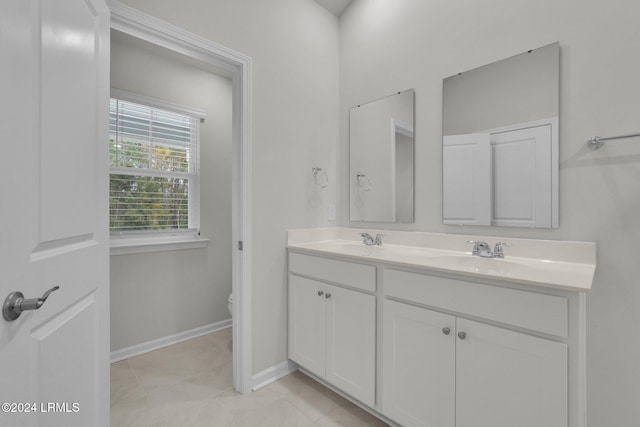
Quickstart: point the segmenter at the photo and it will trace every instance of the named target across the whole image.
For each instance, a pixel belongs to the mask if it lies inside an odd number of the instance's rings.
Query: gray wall
[[[228,319],[227,302],[231,284],[231,81],[190,65],[160,49],[113,31],[111,49],[111,86],[116,88],[207,111],[207,117],[201,128],[200,168],[201,172],[201,237],[210,239],[208,248],[115,256],[111,256],[111,349],[116,350]]]
[[[558,117],[559,103],[559,63],[558,44],[537,48],[528,53],[523,53],[446,78],[443,84],[443,135],[450,135],[470,133],[549,118]]]
[[[637,426],[640,418],[640,346],[634,332],[640,321],[640,289],[637,270],[640,235],[640,138],[612,142],[594,153],[585,147],[586,140],[593,135],[616,135],[640,132],[640,55],[640,36],[636,19],[640,14],[640,2],[624,0],[599,1],[544,0],[536,1],[522,0],[458,1],[404,0],[390,2],[355,0],[341,18],[341,76],[340,216],[342,225],[362,227],[367,225],[349,222],[348,180],[348,108],[395,91],[413,87],[416,92],[416,221],[413,225],[392,227],[397,229],[489,235],[512,237],[591,241],[598,243],[597,269],[593,290],[587,297],[588,373],[588,417],[590,426]],[[560,229],[544,230],[442,226],[442,199],[441,139],[442,135],[442,79],[463,70],[467,70],[557,41],[561,44],[560,124]]]
[[[336,204],[336,151],[338,136],[339,76],[339,31],[337,18],[311,0],[124,0],[126,4],[251,57],[253,61],[252,199],[253,217],[252,253],[253,299],[253,372],[257,373],[286,360],[286,229],[336,225],[327,221],[328,204]],[[316,164],[328,172],[329,185],[323,189],[313,183],[312,168]]]

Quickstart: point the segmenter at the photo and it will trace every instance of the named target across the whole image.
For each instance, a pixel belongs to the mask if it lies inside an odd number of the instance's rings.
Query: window
[[[155,108],[163,102],[131,94],[134,99],[150,102],[133,102],[114,97],[110,100],[110,133],[109,144],[110,166],[110,228],[112,237],[145,237],[185,235],[197,235],[199,228],[199,131],[200,117],[176,112],[176,108],[167,109]]]

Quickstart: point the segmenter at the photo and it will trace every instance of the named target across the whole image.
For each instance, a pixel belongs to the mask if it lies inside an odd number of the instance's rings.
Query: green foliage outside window
[[[118,143],[112,139],[110,143],[110,161],[114,166],[144,170],[145,174],[136,175],[112,173],[110,177],[110,230],[117,231],[179,229],[189,229],[189,183],[186,177],[150,176],[149,170],[188,173],[188,160],[187,149],[180,147],[152,146],[148,143],[143,143],[130,141]]]
[[[110,228],[112,232],[167,230],[185,230],[198,227],[197,210],[190,214],[189,209],[197,209],[199,196],[197,192],[198,166],[197,158],[199,139],[199,120],[190,116],[119,99],[110,98],[110,141],[109,145],[110,167]]]

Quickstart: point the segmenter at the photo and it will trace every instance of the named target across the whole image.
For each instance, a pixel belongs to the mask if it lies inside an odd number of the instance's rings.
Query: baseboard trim
[[[197,337],[213,332],[227,328],[232,327],[232,319],[230,318],[225,320],[200,327],[161,338],[145,342],[121,349],[110,352],[110,362],[112,363],[135,356],[139,355]]]
[[[253,386],[251,391],[255,391],[272,383],[283,377],[292,373],[298,369],[298,365],[291,361],[287,360],[279,364],[273,366],[253,375],[252,380]]]

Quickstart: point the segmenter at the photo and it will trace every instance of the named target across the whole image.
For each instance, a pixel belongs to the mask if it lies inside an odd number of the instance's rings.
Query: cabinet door
[[[490,137],[489,133],[474,133],[472,134],[448,135],[443,137],[443,224],[491,225],[491,160]]]
[[[568,398],[567,345],[464,319],[457,319],[456,372],[456,393],[457,399],[456,412],[456,427],[566,427],[568,423]],[[461,333],[466,334],[463,339],[459,338]]]
[[[553,227],[553,220],[552,159],[552,124],[547,124],[542,126],[526,127],[491,134],[491,148],[493,164],[492,177],[493,210],[492,225],[524,227]]]
[[[289,358],[311,372],[321,377],[325,376],[326,342],[325,284],[312,280],[293,275],[289,275],[288,353]]]
[[[327,353],[326,380],[346,393],[371,407],[375,406],[375,354],[376,350],[375,341],[376,322],[375,307],[375,296],[334,286],[326,285],[327,317]]]
[[[383,305],[382,400],[383,414],[404,426],[453,427],[455,422],[455,317],[413,306],[384,299]]]

